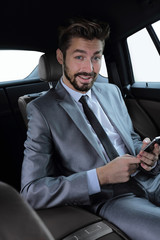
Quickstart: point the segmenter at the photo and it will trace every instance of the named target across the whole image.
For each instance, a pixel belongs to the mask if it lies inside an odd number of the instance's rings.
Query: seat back
[[[39,60],[38,69],[39,77],[41,81],[48,82],[50,88],[54,87],[62,75],[62,70],[61,66],[58,62],[56,58],[55,54],[51,53],[46,53],[41,56]],[[24,121],[24,122],[27,128],[28,124],[28,122],[26,108],[28,103],[38,97],[42,96],[46,91],[42,91],[44,92],[33,93],[31,94],[27,94],[23,96],[19,97],[18,101],[18,105]]]
[[[39,61],[38,68],[39,76],[41,81],[48,82],[50,87],[51,88],[55,86],[57,82],[60,78],[62,75],[62,68],[60,64],[58,62],[56,58],[56,55],[52,53],[47,53],[41,56]]]
[[[40,217],[38,215],[31,207],[30,205],[21,198],[19,194],[14,188],[7,184],[0,181],[0,227],[0,239],[11,240],[11,239],[22,240],[41,240],[39,239],[48,240],[54,240],[54,237],[52,237],[51,233]]]

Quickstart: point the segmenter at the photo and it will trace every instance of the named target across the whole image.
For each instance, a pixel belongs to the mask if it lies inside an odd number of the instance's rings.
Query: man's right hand
[[[121,183],[129,181],[131,175],[136,172],[138,168],[141,160],[128,154],[126,154],[126,155],[118,157],[111,161],[107,164],[104,166],[97,168],[97,174],[99,181],[100,185],[109,184]]]

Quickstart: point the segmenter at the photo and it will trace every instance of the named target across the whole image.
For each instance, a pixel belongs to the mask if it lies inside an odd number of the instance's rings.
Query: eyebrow
[[[76,53],[82,53],[87,54],[87,52],[85,50],[77,49],[72,52],[74,53],[78,52]],[[96,55],[102,53],[102,50],[98,50],[100,51],[96,51],[93,55]]]

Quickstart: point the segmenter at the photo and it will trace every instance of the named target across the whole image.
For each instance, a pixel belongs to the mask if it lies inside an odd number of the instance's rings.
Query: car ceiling
[[[60,1],[26,1],[28,0],[18,1],[6,0],[3,4],[0,3],[1,7],[0,22],[1,26],[0,49],[19,49],[36,50],[44,52],[49,52],[55,50],[57,47],[57,37],[56,32],[57,26],[67,18],[70,17],[78,16],[94,18],[98,18],[104,21],[108,21],[111,27],[111,38],[115,41],[122,39],[140,29],[144,26],[160,19],[160,0],[104,0],[92,1],[88,0],[74,1],[69,2],[69,0],[64,2]]]

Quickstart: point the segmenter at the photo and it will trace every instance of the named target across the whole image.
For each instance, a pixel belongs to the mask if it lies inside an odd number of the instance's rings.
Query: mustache
[[[78,72],[80,73],[76,73],[74,76],[76,77],[81,75],[85,76],[94,77],[96,76],[96,73],[94,72],[89,73],[85,72]]]

